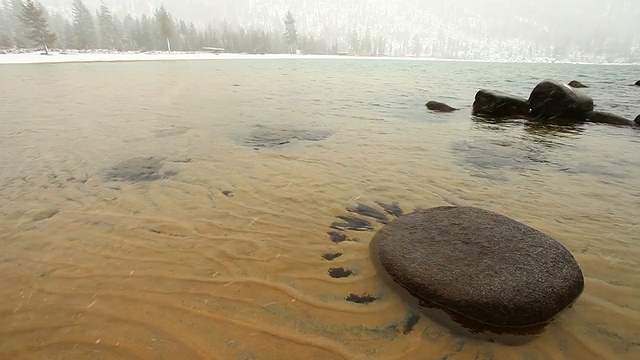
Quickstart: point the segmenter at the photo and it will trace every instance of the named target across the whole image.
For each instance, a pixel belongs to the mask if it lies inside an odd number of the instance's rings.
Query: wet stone
[[[343,255],[343,253],[327,253],[323,254],[322,258],[329,261],[332,261],[337,258]]]
[[[344,300],[360,304],[365,304],[365,305],[373,302],[377,300],[377,298],[369,294],[359,295],[358,294],[350,293]]]
[[[105,179],[109,181],[147,182],[161,179],[164,176],[159,172],[163,165],[163,163],[161,159],[154,157],[137,157],[123,161],[115,165],[105,173]]]
[[[358,214],[362,216],[373,218],[380,222],[384,224],[388,223],[389,219],[385,214],[378,210],[370,206],[363,204],[358,203],[356,207],[347,209],[349,212],[353,212]]]
[[[330,227],[339,230],[369,231],[373,231],[373,225],[367,220],[355,217],[343,216],[336,216],[345,222],[333,222]]]
[[[256,126],[245,140],[245,144],[255,148],[276,147],[288,144],[295,140],[302,141],[319,141],[324,140],[331,136],[332,132],[326,130],[305,128],[294,126],[283,126],[279,127],[265,126]]]
[[[349,240],[347,236],[343,233],[339,232],[332,231],[327,233],[328,237],[329,236],[331,241],[337,244]]]
[[[539,119],[561,124],[579,121],[584,121],[587,113],[594,110],[594,104],[593,99],[578,90],[572,88],[565,84],[551,80],[545,80],[537,85],[530,94],[529,99],[532,115]]]
[[[421,301],[434,303],[441,308],[488,325],[511,328],[532,326],[547,323],[574,302],[583,291],[584,281],[582,271],[569,251],[561,244],[540,231],[502,215],[485,210],[471,207],[439,207],[418,211],[400,218],[382,228],[374,237],[371,248],[382,266],[393,279]]]
[[[342,268],[330,268],[328,271],[329,275],[333,278],[345,278],[355,274],[354,273],[353,271],[349,269],[345,269],[341,267]]]
[[[589,87],[576,80],[574,80],[570,82],[569,81],[568,85],[573,88],[587,88]]]
[[[404,213],[400,206],[398,202],[386,203],[381,202],[376,200],[376,204],[382,208],[383,210],[392,215],[396,217],[402,216]]]
[[[459,110],[444,103],[436,101],[428,101],[425,106],[430,110],[436,112],[453,112],[457,110]]]

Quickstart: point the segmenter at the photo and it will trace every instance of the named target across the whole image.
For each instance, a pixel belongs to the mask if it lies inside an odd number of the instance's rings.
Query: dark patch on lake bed
[[[386,203],[380,201],[376,201],[376,204],[382,208],[383,210],[392,215],[396,217],[402,216],[404,213],[403,209],[400,206],[398,202]]]
[[[333,231],[329,231],[331,232],[327,232],[327,234],[330,238],[331,241],[337,244],[345,241],[349,241],[350,240],[346,234],[339,232]]]
[[[364,231],[373,231],[373,225],[367,220],[355,217],[347,216],[336,216],[345,222],[333,222],[330,226],[331,228],[343,231],[345,230]]]
[[[276,147],[288,144],[294,140],[303,141],[319,141],[324,140],[331,136],[333,132],[328,130],[307,128],[296,126],[287,125],[279,126],[265,126],[259,125],[253,129],[244,141],[244,144],[256,148],[263,148]]]
[[[329,261],[332,261],[339,257],[343,255],[343,253],[326,253],[322,255],[322,258]]]
[[[339,268],[330,268],[328,271],[330,277],[335,278],[345,278],[350,276],[355,275],[353,271],[349,269],[346,269],[341,267]]]
[[[105,180],[110,181],[144,182],[149,182],[177,175],[176,171],[171,170],[161,173],[160,171],[164,164],[163,159],[156,157],[135,157],[116,164],[107,171],[104,176]]]
[[[358,214],[362,216],[369,217],[375,219],[381,223],[386,224],[389,220],[387,216],[379,210],[365,204],[358,203],[355,208],[348,208],[347,211],[352,212]]]
[[[373,302],[377,300],[377,298],[376,297],[369,294],[360,295],[352,293],[348,293],[350,294],[345,298],[345,300],[359,304],[363,304],[365,305]]]

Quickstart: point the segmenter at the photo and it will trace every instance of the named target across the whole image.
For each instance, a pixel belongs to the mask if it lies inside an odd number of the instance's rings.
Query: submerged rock
[[[573,88],[587,88],[589,87],[585,85],[578,81],[574,80],[570,82],[569,81],[568,85]]]
[[[587,113],[587,121],[595,123],[602,123],[616,125],[630,126],[634,126],[634,121],[628,119],[621,116],[605,112],[594,111]]]
[[[376,200],[376,204],[379,206],[388,213],[396,217],[403,215],[403,211],[398,202],[386,203],[381,202]]]
[[[563,245],[541,232],[507,217],[481,209],[469,207],[439,207],[420,211],[399,218],[384,227],[374,237],[373,255],[379,257],[380,263],[393,279],[419,299],[486,324],[501,327],[526,327],[548,322],[577,299],[584,289],[584,280],[581,270],[573,257]]]
[[[472,113],[477,116],[486,117],[495,117],[499,118],[512,117],[525,117],[529,115],[530,111],[530,106],[528,101],[523,98],[498,91],[488,90],[484,89],[477,92],[473,106]]]
[[[333,278],[345,278],[354,275],[353,271],[349,269],[339,268],[330,268],[328,271],[329,276]]]
[[[360,215],[368,217],[373,218],[384,224],[388,223],[389,219],[385,214],[378,210],[370,206],[363,204],[358,203],[355,208],[348,208],[347,211],[356,213]]]
[[[349,240],[347,236],[343,233],[334,231],[331,231],[326,234],[329,236],[331,241],[337,244]]]
[[[326,253],[322,255],[322,258],[329,261],[332,261],[339,257],[343,255],[343,253]]]
[[[262,147],[275,147],[287,144],[294,140],[303,141],[319,141],[327,139],[332,133],[326,130],[305,128],[294,126],[270,127],[272,126],[258,126],[253,129],[245,141],[246,145],[259,148]]]
[[[373,230],[373,225],[367,220],[355,217],[343,216],[336,216],[345,222],[333,222],[330,227],[339,230],[344,230],[365,231],[369,231]]]
[[[348,301],[366,305],[377,300],[377,298],[373,296],[368,294],[360,295],[352,293],[348,293],[350,294],[344,299]]]
[[[159,170],[163,167],[163,163],[161,159],[153,157],[137,157],[123,161],[115,165],[105,174],[105,179],[114,181],[144,182],[157,180],[163,177]]]
[[[434,101],[430,101],[426,103],[427,110],[428,109],[437,112],[452,112],[458,110],[458,109],[452,107],[446,104],[440,102]]]
[[[589,96],[562,83],[551,80],[545,80],[537,85],[530,94],[529,101],[533,115],[544,120],[559,122],[567,122],[584,121],[588,112],[593,111],[594,107],[593,101]]]

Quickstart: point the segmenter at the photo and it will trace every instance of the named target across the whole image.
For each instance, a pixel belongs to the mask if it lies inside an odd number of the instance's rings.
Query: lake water
[[[628,85],[638,80],[640,66],[547,65],[375,60],[221,60],[0,66],[0,359],[623,359],[640,359],[640,130],[592,124],[567,129],[542,127],[521,121],[493,122],[472,118],[469,110],[477,89],[490,87],[526,97],[537,82],[546,78],[583,81],[599,109],[635,118],[640,112],[640,89]],[[539,334],[498,337],[476,335],[424,314],[382,281],[370,258],[368,243],[375,232],[348,232],[360,241],[333,244],[326,234],[332,221],[358,202],[375,206],[375,201],[398,202],[404,210],[453,204],[477,206],[515,218],[556,238],[572,252],[585,273],[586,289],[577,302]],[[147,182],[118,181],[118,170],[134,168],[140,157],[150,157]],[[451,114],[430,113],[423,107],[427,100],[441,100],[462,110]],[[375,296],[379,299],[365,306],[344,300],[350,293]],[[350,268],[356,275],[341,279],[330,278],[328,268]],[[292,135],[285,139],[255,139],[256,132]],[[403,331],[411,315],[421,315],[412,331]],[[340,252],[344,255],[330,262],[320,257],[327,252]]]

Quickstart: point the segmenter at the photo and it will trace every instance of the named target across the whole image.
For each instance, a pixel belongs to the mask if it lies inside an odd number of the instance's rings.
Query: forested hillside
[[[108,0],[101,2],[109,11],[119,34],[114,48],[128,50],[167,50],[166,41],[159,33],[156,14],[162,3],[170,16],[172,31],[169,37],[173,50],[196,50],[206,47],[223,47],[228,51],[264,53],[288,51],[282,40],[285,14],[290,10],[295,18],[298,36],[296,48],[306,53],[348,53],[358,55],[422,56],[439,58],[524,60],[547,59],[582,61],[640,61],[640,2],[632,0],[540,0],[536,1],[494,0],[456,0],[452,1],[412,0],[192,0]],[[48,14],[52,30],[58,35],[57,47],[78,48],[73,32],[74,0],[40,0]],[[15,35],[19,20],[11,19],[12,0],[4,0],[0,29],[0,47],[21,46]],[[98,38],[101,0],[83,0],[93,16]],[[97,38],[93,47],[105,48],[105,42]]]

